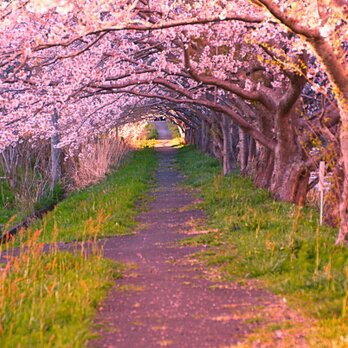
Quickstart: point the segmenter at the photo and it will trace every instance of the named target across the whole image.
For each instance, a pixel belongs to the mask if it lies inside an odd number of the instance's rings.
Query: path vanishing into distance
[[[105,257],[134,265],[125,274],[124,278],[116,281],[104,303],[99,308],[95,322],[99,338],[89,343],[90,347],[144,348],[155,347],[230,347],[236,345],[265,323],[259,318],[269,316],[269,322],[279,322],[291,316],[283,302],[268,292],[249,285],[212,280],[207,268],[191,256],[201,250],[193,247],[182,246],[177,242],[188,234],[201,231],[194,231],[195,222],[204,219],[204,212],[193,207],[198,198],[182,186],[183,176],[175,170],[176,149],[166,146],[171,137],[166,122],[156,122],[160,137],[159,142],[163,146],[157,148],[159,159],[159,167],[156,173],[156,186],[151,193],[152,199],[148,205],[147,210],[138,216],[139,227],[134,235],[110,238],[105,241]],[[300,334],[296,339],[299,347],[305,346]],[[278,335],[280,347],[282,338],[281,331]]]

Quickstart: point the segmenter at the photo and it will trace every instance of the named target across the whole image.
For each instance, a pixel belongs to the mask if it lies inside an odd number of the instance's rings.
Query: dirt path
[[[148,206],[148,211],[138,216],[141,227],[135,235],[108,239],[105,245],[105,257],[138,265],[134,269],[127,271],[126,276],[117,282],[97,314],[96,323],[99,328],[100,339],[90,342],[90,347],[144,348],[169,346],[174,347],[229,347],[236,344],[262,324],[262,320],[258,320],[261,309],[273,305],[276,301],[274,296],[265,291],[236,284],[211,281],[207,278],[204,267],[187,257],[198,250],[191,247],[181,247],[175,242],[187,236],[183,232],[192,229],[192,221],[204,217],[203,212],[189,207],[196,201],[192,194],[177,186],[184,179],[173,167],[176,150],[168,147],[157,148],[160,164],[156,176],[158,187],[152,192],[154,199]],[[160,123],[158,127],[163,143],[170,137],[165,123]]]

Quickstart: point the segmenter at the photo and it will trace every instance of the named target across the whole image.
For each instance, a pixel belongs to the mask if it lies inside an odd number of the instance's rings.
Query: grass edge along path
[[[0,305],[0,344],[1,348],[24,347],[84,347],[86,342],[94,337],[92,321],[98,305],[105,297],[108,289],[112,287],[115,279],[120,277],[125,267],[121,264],[102,258],[102,251],[94,241],[90,240],[92,251],[88,256],[83,250],[73,252],[62,252],[55,248],[49,253],[43,252],[43,243],[39,242],[39,231],[35,231],[21,246],[22,250],[21,254],[10,259],[1,270]]]
[[[50,242],[54,233],[58,242],[67,242],[85,239],[92,223],[97,224],[99,229],[98,237],[104,237],[127,234],[131,232],[136,225],[135,219],[141,208],[141,202],[145,197],[152,183],[154,170],[157,168],[157,158],[154,149],[150,148],[133,152],[123,166],[113,172],[104,180],[97,184],[82,190],[74,192],[64,200],[57,205],[54,210],[46,214],[42,219],[37,221],[31,226],[31,230],[42,230],[40,240],[46,242]]]
[[[348,248],[335,246],[334,242],[337,231],[326,226],[318,227],[318,213],[312,208],[300,208],[294,205],[282,202],[274,201],[266,190],[256,188],[250,179],[234,174],[222,177],[220,165],[217,160],[203,154],[192,146],[188,146],[179,150],[177,157],[177,166],[186,176],[186,185],[199,190],[204,202],[200,204],[208,216],[208,229],[220,231],[188,239],[184,243],[209,245],[211,247],[205,252],[201,253],[201,257],[207,265],[218,268],[226,278],[242,282],[252,278],[273,291],[285,297],[289,305],[300,311],[309,318],[315,318],[312,331],[304,332],[310,346],[319,347],[348,347],[348,337],[347,303],[348,295]],[[250,338],[256,340],[266,334],[260,332]],[[271,331],[280,328],[267,328]]]
[[[136,223],[134,219],[140,209],[136,202],[145,197],[145,193],[151,185],[154,170],[157,165],[157,157],[152,148],[140,151],[134,152],[131,158],[117,171],[113,173],[104,181],[79,192],[74,193],[64,201],[59,203],[54,211],[47,214],[42,221],[37,221],[31,228],[21,233],[17,237],[3,247],[8,259],[6,264],[0,267],[0,346],[5,348],[10,347],[82,347],[93,337],[92,322],[98,304],[105,298],[107,291],[113,284],[113,280],[121,276],[124,265],[102,258],[103,252],[97,241],[101,236],[129,233]],[[59,251],[58,241],[77,240],[82,240],[81,248],[73,252]],[[116,219],[124,212],[126,217],[125,224],[116,224],[111,209],[117,209]],[[44,245],[47,241],[53,246],[49,253],[44,252]],[[11,250],[15,245],[19,246],[21,252],[11,254]],[[84,219],[78,219],[78,225],[75,220],[78,214],[84,214]],[[74,225],[74,229],[69,229],[69,221]],[[70,214],[75,217],[67,221]],[[89,253],[83,249],[88,245]]]

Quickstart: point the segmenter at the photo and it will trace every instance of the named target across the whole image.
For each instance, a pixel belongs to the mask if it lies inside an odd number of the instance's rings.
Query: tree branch
[[[254,91],[248,91],[238,86],[227,81],[221,80],[215,77],[211,76],[207,76],[203,74],[199,74],[195,71],[191,65],[188,50],[184,47],[185,67],[188,72],[196,81],[206,83],[204,84],[213,85],[219,87],[227,91],[235,94],[244,99],[255,101],[259,101],[261,103],[270,110],[274,109],[276,107],[275,103],[269,94],[264,93],[260,90]]]

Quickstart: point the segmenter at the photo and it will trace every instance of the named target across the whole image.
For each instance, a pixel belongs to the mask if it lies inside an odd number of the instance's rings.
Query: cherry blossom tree
[[[181,122],[191,140],[223,160],[225,174],[235,168],[238,141],[243,173],[251,173],[259,186],[268,187],[276,198],[301,203],[314,182],[309,183],[310,172],[316,169],[318,161],[325,156],[325,151],[313,156],[311,152],[315,147],[313,140],[319,138],[326,144],[334,144],[335,152],[340,154],[340,163],[335,163],[340,179],[339,191],[340,231],[338,242],[342,242],[347,234],[348,160],[347,133],[347,90],[346,31],[345,8],[338,1],[330,2],[333,10],[327,11],[325,0],[318,3],[261,0],[173,2],[155,1],[61,1],[18,0],[1,3],[0,85],[1,95],[0,150],[28,136],[33,142],[37,139],[56,137],[55,147],[67,147],[71,153],[91,137],[104,133],[119,124],[141,118],[151,110],[167,113]],[[315,103],[309,102],[309,95],[324,99],[317,111],[312,108]]]

